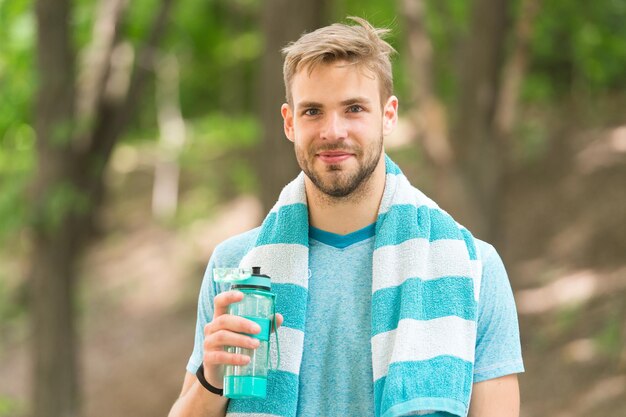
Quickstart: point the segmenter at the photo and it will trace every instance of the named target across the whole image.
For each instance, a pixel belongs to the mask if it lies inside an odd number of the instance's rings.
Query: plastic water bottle
[[[255,349],[250,349],[238,347],[227,347],[227,352],[248,355],[251,359],[247,365],[240,366],[226,365],[224,376],[224,396],[234,399],[266,398],[267,390],[267,375],[270,364],[270,335],[275,316],[275,303],[276,295],[271,292],[271,281],[269,276],[261,274],[260,267],[252,267],[252,273],[249,277],[232,282],[231,289],[241,291],[244,295],[243,301],[229,305],[228,313],[234,315],[241,316],[258,324],[261,329],[260,333],[247,335],[258,339],[261,345]]]

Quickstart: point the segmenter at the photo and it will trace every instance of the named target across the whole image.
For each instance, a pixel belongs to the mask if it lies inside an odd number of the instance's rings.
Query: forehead
[[[300,68],[292,80],[291,91],[293,100],[295,105],[302,101],[312,101],[322,103],[340,102],[353,97],[365,97],[373,101],[377,101],[380,95],[379,82],[375,73],[364,66],[343,61],[328,63],[323,63],[310,67]]]

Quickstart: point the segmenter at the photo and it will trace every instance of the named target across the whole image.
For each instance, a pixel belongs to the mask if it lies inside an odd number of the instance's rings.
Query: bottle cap
[[[256,266],[251,268],[214,268],[213,275],[215,282],[226,283],[230,283],[232,289],[243,288],[241,287],[256,288],[266,290],[271,290],[271,280],[269,276],[261,274],[261,267]]]

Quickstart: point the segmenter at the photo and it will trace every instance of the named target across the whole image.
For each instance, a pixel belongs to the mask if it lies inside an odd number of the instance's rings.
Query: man
[[[288,185],[261,227],[229,239],[217,247],[209,263],[200,293],[195,347],[188,364],[182,391],[169,416],[271,415],[312,416],[395,416],[408,415],[508,417],[519,416],[519,393],[516,373],[523,371],[515,306],[504,266],[493,247],[474,238],[431,201],[410,186],[395,164],[385,156],[383,140],[397,125],[398,99],[392,95],[391,48],[382,38],[388,31],[374,28],[363,19],[353,18],[357,25],[335,24],[305,35],[285,48],[284,72],[287,102],[281,107],[286,137],[294,143],[296,158],[304,173]],[[224,346],[257,347],[258,341],[241,333],[253,334],[259,331],[251,321],[226,314],[228,305],[240,301],[243,294],[223,288],[212,280],[213,268],[247,265],[254,260],[272,277],[278,297],[277,319],[282,357],[280,370],[270,372],[268,400],[229,400],[219,395],[225,364],[246,365],[250,358],[225,352]],[[211,392],[201,384],[195,374],[202,364]]]

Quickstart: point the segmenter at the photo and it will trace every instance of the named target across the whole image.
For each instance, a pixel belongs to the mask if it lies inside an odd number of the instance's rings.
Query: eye
[[[356,113],[360,112],[364,110],[360,105],[351,105],[348,109],[348,111],[352,113]]]
[[[316,108],[311,108],[304,111],[303,114],[309,116],[315,116],[320,114],[320,110]]]

